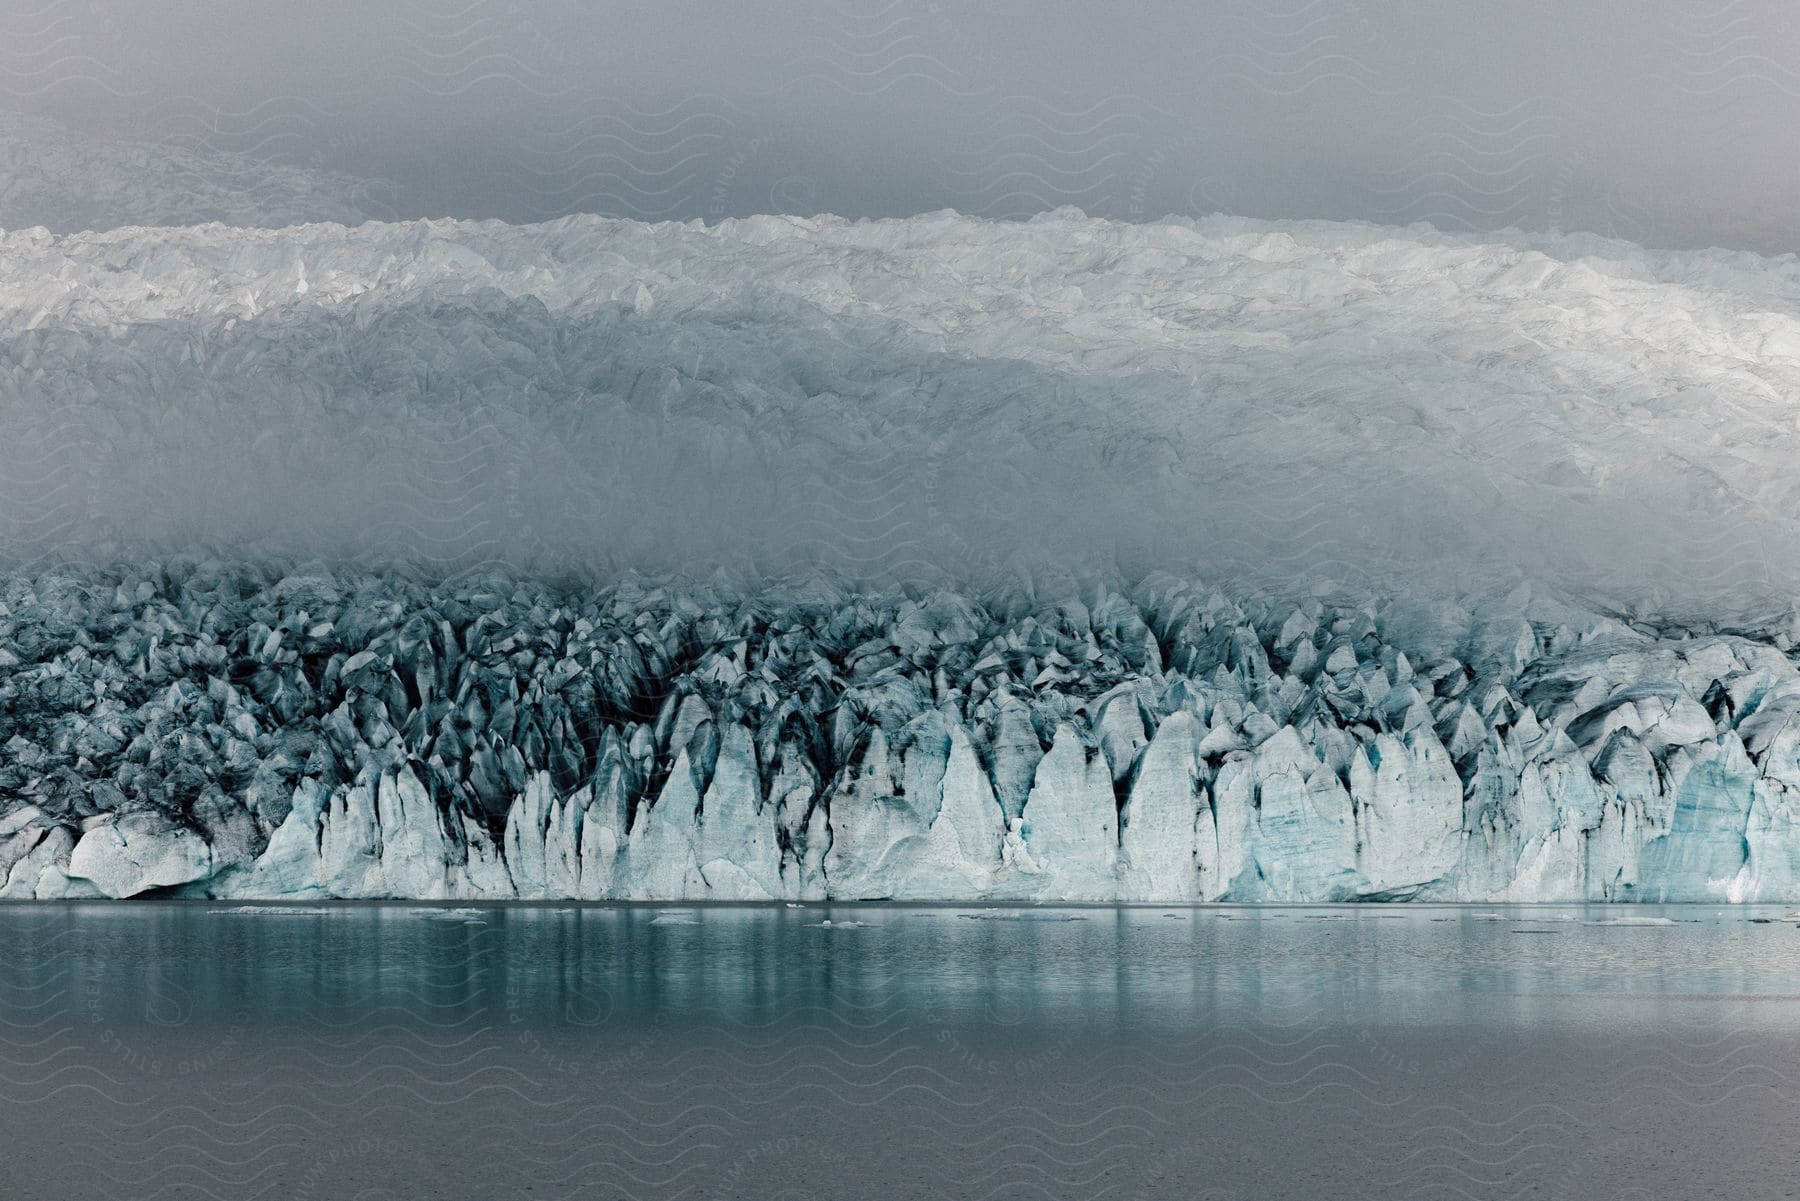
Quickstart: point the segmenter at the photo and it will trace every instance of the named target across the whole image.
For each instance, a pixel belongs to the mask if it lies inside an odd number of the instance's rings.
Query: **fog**
[[[1698,4],[1672,0],[1452,0],[1426,5],[1374,0],[1233,0],[1206,4],[919,0],[799,0],[722,5],[691,0],[445,0],[187,1],[93,4],[12,0],[0,7],[0,104],[104,136],[232,152],[382,181],[383,212],[395,216],[491,216],[519,222],[579,211],[686,220],[772,211],[896,216],[948,207],[984,216],[1018,216],[1068,203],[1114,218],[1219,211],[1258,216],[1428,221],[1443,228],[1589,229],[1655,245],[1800,250],[1800,168],[1790,148],[1800,121],[1800,18],[1784,0]]]
[[[1448,235],[1368,225],[1219,218],[1130,224],[1063,210],[1019,223],[939,215],[873,222],[757,216],[701,227],[580,216],[533,228],[477,222],[123,230],[61,238],[26,230],[0,242],[0,546],[16,560],[191,553],[403,565],[440,575],[499,566],[555,576],[613,576],[625,570],[762,577],[820,568],[870,583],[990,583],[1177,575],[1303,589],[1329,580],[1442,594],[1526,577],[1629,597],[1742,604],[1792,593],[1800,583],[1800,513],[1792,470],[1800,449],[1790,398],[1800,391],[1800,269],[1743,252],[1653,252],[1587,235]]]
[[[1800,36],[1783,8],[1744,0],[1709,15],[1669,4],[960,5],[902,2],[723,8],[694,4],[275,4],[79,5],[64,1],[0,16],[0,316],[0,561],[205,554],[576,574],[830,571],[872,581],[1178,573],[1307,588],[1325,578],[1448,591],[1528,576],[1614,595],[1741,607],[1800,589],[1800,519],[1790,465],[1800,457],[1800,285],[1796,249]],[[732,218],[771,213],[913,218],[887,227]]]

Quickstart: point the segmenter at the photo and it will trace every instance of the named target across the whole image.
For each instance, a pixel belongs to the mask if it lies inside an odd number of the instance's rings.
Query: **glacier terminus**
[[[545,223],[355,220],[336,191],[291,190],[267,229],[204,223],[0,236],[0,893],[22,898],[150,896],[1133,902],[1404,900],[1800,901],[1800,681],[1795,654],[1800,275],[1790,257],[1647,249],[1609,238],[1217,217],[1130,224],[1063,209],[1011,223],[942,212],[901,219],[754,217],[709,225],[575,216]]]
[[[1581,900],[1800,901],[1800,683],[1791,624],[1757,633],[1657,628],[1521,591],[1474,610],[1449,602],[1239,599],[1171,576],[1049,600],[807,586],[749,592],[650,581],[567,590],[502,578],[430,588],[393,576],[267,575],[205,563],[151,573],[12,578],[0,614],[0,706],[9,736],[0,749],[0,877],[7,897],[115,896],[1082,901]]]

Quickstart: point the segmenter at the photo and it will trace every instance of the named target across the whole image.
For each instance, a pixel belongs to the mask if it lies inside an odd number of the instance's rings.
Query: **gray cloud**
[[[1222,209],[1247,215],[1428,221],[1446,228],[1588,229],[1671,246],[1722,244],[1776,252],[1800,249],[1800,183],[1789,144],[1800,119],[1800,21],[1783,0],[1747,0],[1709,8],[1671,0],[1402,4],[1371,0],[1126,4],[848,0],[746,5],[548,0],[426,0],[418,4],[185,0],[174,17],[168,5],[11,0],[0,8],[0,104],[108,136],[222,151],[390,182],[394,215],[535,219],[582,211],[682,220],[778,210],[891,216],[945,208],[1012,217],[1072,202],[1097,215],[1144,217]]]

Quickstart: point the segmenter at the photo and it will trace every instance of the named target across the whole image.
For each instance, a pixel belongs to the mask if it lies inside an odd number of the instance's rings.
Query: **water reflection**
[[[883,906],[779,908],[726,906],[433,908],[409,905],[239,906],[152,903],[16,907],[0,910],[0,951],[17,981],[53,968],[81,984],[86,1006],[114,1019],[171,1025],[232,1014],[277,1025],[297,1014],[366,1014],[374,1006],[408,1004],[581,1028],[650,1018],[769,1020],[798,1008],[878,1004],[950,1023],[1058,1023],[1126,1028],[1188,1025],[1199,1015],[1252,1015],[1262,1008],[1323,999],[1352,1015],[1379,998],[1368,1018],[1451,1024],[1578,1020],[1583,996],[1606,996],[1614,1019],[1633,1013],[1648,1021],[1699,996],[1793,1000],[1800,990],[1800,929],[1778,909],[1640,907],[1622,919],[1614,909],[1415,907],[994,910]],[[1435,1003],[1445,994],[1462,999],[1455,1015]]]
[[[0,908],[0,1097],[24,1187],[63,1197],[243,1196],[1068,1197],[1403,1195],[1538,1196],[1687,1195],[1727,1169],[1758,1182],[1800,1107],[1800,929],[1779,910],[1636,908],[1627,913],[1589,908],[1082,909],[1017,911],[902,907],[253,907],[154,902]],[[1632,1158],[1632,1140],[1682,1148],[1677,1182],[1664,1156]],[[89,1132],[79,1155],[54,1154],[70,1127]]]

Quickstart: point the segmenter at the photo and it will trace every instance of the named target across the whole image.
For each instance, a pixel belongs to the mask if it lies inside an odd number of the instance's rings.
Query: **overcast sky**
[[[883,215],[950,207],[1000,217],[1069,203],[1115,217],[1220,210],[1263,216],[1349,217],[1466,227],[1585,228],[1665,245],[1728,244],[1772,251],[1800,250],[1800,7],[1787,0],[1219,0],[1205,3],[1044,0],[792,0],[727,4],[677,0],[175,0],[0,0],[0,104],[111,136],[181,142],[385,179],[394,215],[498,216],[521,221],[581,210],[676,219],[780,211]]]

